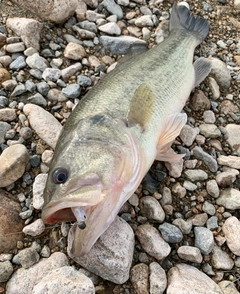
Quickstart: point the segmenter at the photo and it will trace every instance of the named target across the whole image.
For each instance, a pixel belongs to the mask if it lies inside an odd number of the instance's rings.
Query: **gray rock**
[[[227,188],[222,190],[219,197],[217,198],[216,203],[218,205],[223,206],[227,209],[233,210],[240,209],[240,191],[236,189],[231,188]]]
[[[0,157],[0,176],[1,180],[0,183],[0,187],[4,187],[8,186],[12,184],[23,175],[26,166],[28,162],[29,156],[27,148],[24,145],[20,144],[15,144],[5,149],[2,153]]]
[[[55,68],[47,68],[43,71],[42,78],[46,81],[51,81],[55,82],[56,81],[60,78],[61,74],[61,71],[59,69]]]
[[[182,238],[183,240],[183,235],[180,229],[177,227],[171,224],[164,222],[166,223],[161,224],[158,228],[159,232],[160,231],[163,238],[166,242],[171,243],[176,243],[181,242]]]
[[[225,222],[222,227],[222,230],[226,239],[227,244],[229,249],[231,250],[231,252],[238,256],[240,256],[240,245],[239,247],[240,241],[240,221],[235,217],[229,217]]]
[[[141,44],[139,45],[143,45],[147,43],[146,42],[142,40],[129,36],[110,37],[108,36],[101,36],[100,39],[100,41],[103,45],[105,49],[110,50],[112,54],[126,54],[129,50],[131,46]]]
[[[184,180],[183,186],[186,190],[191,191],[193,191],[197,189],[197,185],[195,185],[195,184],[191,182],[186,180],[185,182]]]
[[[211,77],[208,77],[209,85],[210,88],[212,93],[212,97],[215,101],[216,100],[220,97],[220,92],[219,87],[215,79]]]
[[[99,30],[110,35],[114,35],[119,36],[121,34],[121,30],[117,24],[113,22],[108,22],[110,23],[107,23],[98,27]]]
[[[31,217],[31,216],[33,212],[34,211],[27,209],[29,210],[24,211],[20,213],[19,212],[19,216],[22,217],[20,218],[24,220],[30,217]]]
[[[144,224],[139,226],[138,226],[136,232],[135,230],[135,234],[139,240],[140,243],[143,249],[150,255],[159,260],[162,260],[170,254],[171,249],[168,243],[165,242],[156,228],[148,224]]]
[[[11,129],[11,125],[10,124],[6,122],[1,122],[0,120],[0,144],[4,143],[5,141],[5,136],[8,130],[9,131]]]
[[[77,84],[71,84],[67,86],[68,87],[62,89],[62,92],[66,97],[71,98],[79,98],[79,97],[81,93],[81,87]]]
[[[215,216],[210,217],[207,221],[207,228],[211,230],[215,230],[218,229],[218,218]]]
[[[218,197],[220,192],[216,180],[209,180],[206,185],[206,187],[208,194],[215,198],[217,198]]]
[[[72,247],[72,243],[74,236],[74,230],[76,230],[76,226],[72,227],[69,233],[68,242],[68,253],[70,257],[85,268],[104,279],[114,282],[114,283],[121,284],[127,281],[129,277],[129,272],[132,262],[134,247],[134,234],[130,226],[121,218],[117,217],[116,219],[104,233],[100,237],[89,252],[89,253],[81,257],[77,257],[72,255],[71,251]]]
[[[194,156],[198,159],[203,161],[208,167],[211,172],[216,172],[218,168],[217,162],[212,156],[205,152],[204,152],[202,148],[198,146],[197,146],[192,149],[192,151]]]
[[[75,75],[76,73],[81,71],[82,67],[82,64],[79,62],[78,62],[71,65],[61,70],[61,74],[64,81],[68,80],[71,76]]]
[[[194,228],[195,240],[195,244],[194,246],[200,249],[200,250],[204,255],[208,255],[212,251],[214,244],[214,240],[212,232],[208,229],[204,227],[196,227]]]
[[[150,15],[144,15],[142,16],[141,16],[135,20],[135,25],[138,27],[153,27],[154,25],[153,21],[152,20],[152,16]]]
[[[85,39],[93,39],[97,36],[96,35],[94,32],[87,30],[79,28],[77,25],[74,25],[72,28],[73,30],[77,32],[78,35],[81,40],[83,39],[87,40]]]
[[[186,125],[182,128],[182,129],[179,136],[183,143],[187,146],[191,146],[193,143],[198,133],[196,129],[191,127],[192,126]]]
[[[40,253],[40,256],[44,258],[48,258],[49,257],[51,253],[50,248],[46,245],[44,245]]]
[[[44,106],[43,107],[47,106],[47,102],[45,98],[39,93],[37,93],[27,99],[30,103],[40,106]]]
[[[190,181],[203,181],[207,179],[208,179],[208,174],[204,171],[200,169],[189,169],[185,171],[184,172],[184,173]]]
[[[92,85],[92,81],[91,78],[90,78],[86,76],[80,75],[78,76],[77,77],[77,82],[80,86],[85,87],[91,86]]]
[[[182,294],[186,293],[197,294],[223,294],[223,293],[217,284],[210,278],[205,274],[196,268],[192,266],[185,264],[178,264],[170,269],[168,273],[168,285],[167,294]]]
[[[208,219],[208,217],[207,213],[201,213],[197,214],[189,218],[188,221],[191,221],[193,226],[204,226]]]
[[[123,12],[121,7],[117,4],[116,4],[114,0],[104,0],[101,4],[105,7],[110,14],[116,15],[118,19],[122,19],[123,17]]]
[[[31,69],[37,69],[41,71],[42,72],[48,67],[48,63],[47,60],[42,57],[37,53],[34,53],[34,54],[26,58],[26,62]]]
[[[62,128],[62,125],[48,112],[42,108],[36,105],[32,104],[26,104],[23,109],[24,112],[28,117],[31,127],[35,130],[39,137],[43,139],[50,147],[55,148],[56,144]]]
[[[203,211],[204,212],[212,216],[215,214],[216,210],[213,204],[207,201],[204,201],[202,209]]]
[[[14,53],[23,52],[25,50],[25,46],[23,42],[16,42],[18,43],[14,43],[6,45],[6,51],[10,53]]]
[[[49,90],[50,90],[50,86],[44,81],[43,82],[37,83],[36,86],[38,91],[41,95],[45,96],[47,95]]]
[[[177,253],[181,259],[195,263],[201,263],[203,259],[203,258],[199,249],[195,247],[191,246],[180,246],[177,251]]]
[[[219,247],[215,245],[213,249],[212,260],[211,258],[212,265],[214,268],[224,270],[230,270],[232,269],[234,265],[234,261],[231,258],[228,253],[224,251]]]
[[[33,92],[36,90],[36,86],[34,82],[31,80],[27,80],[25,83],[25,88],[27,91],[32,93]]]
[[[56,252],[51,255],[48,259],[42,259],[37,263],[27,269],[23,268],[20,268],[15,271],[11,278],[7,283],[6,288],[6,294],[12,294],[16,293],[21,294],[32,294],[34,286],[40,282],[46,275],[47,278],[48,273],[52,270],[63,267],[63,266],[68,265],[68,259],[66,255],[60,252]]]
[[[13,267],[10,261],[2,261],[4,262],[0,262],[0,283],[2,283],[8,281],[13,272]]]
[[[199,126],[200,134],[201,134],[205,136],[207,138],[217,138],[221,136],[221,133],[217,126],[213,124],[202,124]]]
[[[77,24],[77,26],[78,26],[83,29],[90,31],[96,34],[97,34],[98,31],[97,26],[94,22],[91,22],[87,20],[83,21]]]
[[[41,173],[40,172],[35,178],[33,185],[33,207],[38,210],[42,208],[44,202],[43,195],[44,190],[47,178],[47,174]]]
[[[19,70],[26,67],[26,63],[25,58],[24,56],[20,56],[17,58],[12,62],[11,63],[9,66],[10,69],[15,70]]]
[[[205,112],[204,110],[203,116],[204,122],[208,124],[214,124],[216,120],[214,112],[210,110],[206,110]]]
[[[173,222],[173,225],[177,226],[182,232],[184,234],[189,234],[191,232],[192,228],[192,222],[190,221],[186,221],[180,218],[177,219],[176,218]]]
[[[152,262],[149,266],[150,276],[149,274],[150,288],[150,294],[163,294],[167,286],[167,279],[165,271],[157,262]]]
[[[145,216],[150,220],[152,220],[161,223],[163,222],[165,218],[165,214],[164,211],[158,201],[154,197],[150,196],[140,197],[140,208],[143,215]]]
[[[28,248],[21,250],[18,254],[18,256],[20,263],[22,266],[22,267],[26,269],[30,267],[39,261],[40,257],[36,250],[35,250],[32,248]]]
[[[11,94],[11,97],[15,97],[19,96],[27,91],[28,90],[24,87],[26,86],[22,84],[18,84],[20,85],[17,85]]]
[[[228,89],[230,87],[231,81],[231,77],[230,72],[224,62],[217,58],[210,58],[211,64],[212,69],[210,74],[212,75],[220,87]]]
[[[41,80],[42,78],[42,71],[41,71],[37,69],[30,69],[29,72],[31,75],[37,79]]]
[[[90,294],[94,294],[95,292],[94,286],[92,282],[89,278],[79,271],[70,266],[65,266],[49,271],[47,276],[43,277],[39,283],[33,288],[33,294],[52,293],[56,292],[60,294],[66,293],[67,294],[73,293]]]
[[[217,173],[216,179],[217,183],[220,187],[224,187],[231,186],[234,181],[235,183],[236,177],[238,174],[239,176],[239,171],[235,169],[233,169],[227,168],[229,169],[225,171],[218,174]]]

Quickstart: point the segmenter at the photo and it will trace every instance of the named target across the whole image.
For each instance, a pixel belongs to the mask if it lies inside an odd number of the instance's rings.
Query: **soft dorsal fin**
[[[129,49],[126,55],[120,59],[118,61],[117,66],[119,66],[130,61],[132,58],[145,52],[148,50],[147,43],[139,43],[137,44],[133,44]]]
[[[207,77],[211,70],[211,61],[203,57],[200,57],[194,62],[193,67],[194,65],[195,75],[195,80],[194,89],[197,86]]]
[[[130,105],[130,109],[128,115],[128,124],[130,127],[134,125],[140,125],[140,126],[143,132],[146,128],[152,115],[155,103],[155,99],[156,99],[152,91],[149,86],[145,84],[141,84],[136,90],[133,98]]]

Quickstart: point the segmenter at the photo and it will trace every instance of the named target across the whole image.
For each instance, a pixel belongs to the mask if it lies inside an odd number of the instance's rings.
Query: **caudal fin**
[[[186,30],[190,32],[195,35],[197,40],[199,44],[205,39],[209,31],[209,23],[203,18],[199,17],[195,17],[184,4],[180,3],[178,4],[174,3],[171,14],[170,23],[170,31],[175,29]]]

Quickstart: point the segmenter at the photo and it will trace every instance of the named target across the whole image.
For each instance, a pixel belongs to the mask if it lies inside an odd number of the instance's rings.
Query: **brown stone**
[[[3,82],[10,79],[11,78],[10,74],[6,69],[2,68],[0,68],[0,87],[2,83]]]
[[[24,224],[23,220],[18,216],[21,211],[21,206],[17,201],[13,200],[15,197],[1,189],[0,190],[0,245],[0,254],[9,252],[16,248],[18,241],[22,240],[22,231]]]
[[[190,99],[190,101],[189,105],[192,110],[196,111],[200,111],[209,110],[211,106],[209,100],[201,90],[197,90]]]
[[[149,293],[149,269],[147,265],[143,263],[142,263],[135,265],[131,270],[130,274],[130,278],[133,286],[136,292],[136,293],[147,294]]]
[[[0,33],[0,49],[4,44],[5,46],[6,42],[7,38],[4,34]]]

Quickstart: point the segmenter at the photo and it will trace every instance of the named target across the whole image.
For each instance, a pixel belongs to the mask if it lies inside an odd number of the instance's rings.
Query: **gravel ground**
[[[53,293],[57,288],[58,293],[155,293],[240,293],[240,224],[239,220],[240,196],[240,181],[239,177],[240,161],[240,62],[239,13],[236,9],[237,1],[187,1],[194,14],[207,18],[211,25],[208,37],[196,50],[195,55],[211,58],[213,68],[209,77],[193,91],[184,109],[188,116],[188,122],[173,145],[173,151],[186,154],[184,159],[175,164],[155,162],[135,193],[123,207],[112,229],[104,234],[100,243],[108,245],[109,239],[120,240],[118,246],[110,244],[114,256],[107,255],[110,262],[101,268],[97,267],[94,257],[74,261],[67,255],[67,237],[71,224],[61,224],[45,227],[41,220],[42,191],[58,134],[74,106],[84,95],[113,65],[121,56],[122,44],[111,51],[107,40],[100,42],[100,36],[107,36],[113,31],[115,35],[130,36],[145,40],[150,47],[162,40],[167,33],[166,26],[170,13],[171,3],[158,1],[119,1],[124,17],[117,21],[115,15],[119,10],[115,7],[114,13],[109,12],[107,7],[98,6],[97,11],[100,15],[88,13],[88,19],[95,17],[94,28],[87,26],[89,37],[81,42],[76,55],[82,54],[82,60],[74,60],[75,48],[70,48],[68,43],[77,43],[79,39],[79,14],[61,25],[45,22],[8,1],[0,1],[0,223],[0,293]],[[25,46],[20,37],[14,31],[13,17],[33,18],[40,22],[35,25],[41,29],[39,50]],[[97,246],[93,255],[109,254],[104,248]],[[103,28],[106,17],[112,26]],[[61,276],[65,277],[65,283],[61,284]],[[74,287],[84,287],[78,292]],[[88,12],[95,9],[88,7]]]

